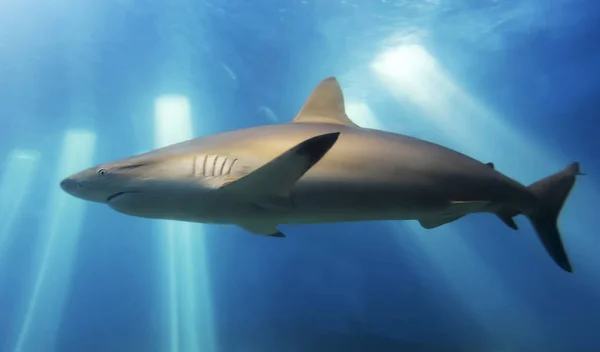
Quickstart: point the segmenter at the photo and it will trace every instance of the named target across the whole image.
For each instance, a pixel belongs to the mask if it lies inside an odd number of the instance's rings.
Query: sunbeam
[[[18,214],[20,213],[23,202],[28,193],[29,188],[40,157],[37,151],[31,150],[15,149],[9,153],[7,160],[3,167],[4,173],[0,183],[0,271],[3,266],[1,261],[12,240],[13,226]]]
[[[158,221],[158,230],[166,244],[159,247],[166,250],[160,254],[165,261],[167,281],[168,338],[170,352],[189,351],[213,351],[213,324],[211,291],[206,249],[204,225],[170,221]],[[193,130],[190,104],[187,97],[179,95],[166,95],[158,98],[155,104],[155,147],[161,147],[191,139]]]
[[[63,140],[61,155],[54,175],[50,178],[45,186],[50,190],[47,206],[46,217],[41,223],[40,230],[41,234],[35,258],[39,260],[33,267],[35,271],[33,277],[24,317],[15,346],[14,351],[53,351],[55,347],[56,335],[60,325],[63,307],[69,288],[72,269],[72,262],[76,252],[79,234],[84,217],[85,204],[62,191],[58,185],[64,176],[68,175],[87,167],[92,163],[96,142],[96,133],[84,130],[68,130]]]
[[[493,268],[489,267],[477,252],[462,237],[460,233],[453,228],[452,224],[447,224],[440,228],[426,231],[413,221],[394,222],[389,227],[400,236],[410,234],[413,243],[418,246],[441,275],[445,281],[445,286],[451,288],[453,297],[470,310],[467,314],[473,317],[494,341],[489,341],[491,347],[501,345],[504,337],[514,334],[515,324],[509,327],[504,336],[500,336],[503,328],[508,326],[498,322],[509,320],[511,313],[519,315],[519,324],[523,324],[523,328],[515,331],[525,331],[528,336],[521,336],[525,340],[529,340],[533,335],[537,336],[538,323],[534,317],[534,313],[529,311],[510,290],[509,288],[494,275]],[[350,98],[346,104],[347,114],[361,127],[381,129],[402,133],[402,131],[394,131],[389,128],[383,128],[388,125],[387,121],[377,118],[366,103]],[[507,312],[503,307],[515,307],[514,311]],[[409,125],[415,122],[403,121]],[[428,100],[429,105],[434,102]],[[478,282],[474,286],[471,282]]]
[[[526,184],[531,183],[560,170],[568,163],[573,161],[566,158],[557,150],[546,150],[530,136],[525,136],[477,102],[467,93],[455,84],[434,58],[420,45],[410,44],[385,49],[372,61],[371,69],[393,96],[416,106],[423,112],[420,116],[429,128],[438,130],[443,143],[460,151],[486,162],[494,162],[500,171]],[[578,254],[571,258],[575,266],[583,269],[594,278],[598,278],[598,272],[591,269],[596,258],[595,249],[600,245],[600,241],[589,236],[584,236],[585,229],[595,227],[583,219],[570,217],[566,211],[560,219],[565,245],[568,252]],[[575,189],[587,188],[586,193],[595,195],[591,199],[594,204],[589,201],[585,203],[575,196],[567,201],[565,208],[589,209],[597,206],[600,195],[594,185],[587,180],[581,180]],[[545,250],[539,245],[536,251],[541,260],[547,260]],[[525,237],[524,241],[533,242],[538,240],[533,235]],[[409,117],[402,117],[410,122]],[[417,121],[410,121],[414,123],[424,123]]]

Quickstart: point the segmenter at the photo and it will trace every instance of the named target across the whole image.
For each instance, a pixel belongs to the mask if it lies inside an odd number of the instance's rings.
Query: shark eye
[[[97,171],[97,173],[101,175],[105,175],[106,174],[106,170],[103,168],[99,168]]]

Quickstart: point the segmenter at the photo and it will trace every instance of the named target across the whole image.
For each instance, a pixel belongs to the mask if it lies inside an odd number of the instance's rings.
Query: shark
[[[484,163],[452,149],[414,137],[385,131],[360,127],[346,114],[344,98],[339,82],[335,77],[328,77],[316,86],[296,116],[290,122],[240,129],[196,138],[112,162],[97,165],[65,178],[59,185],[70,195],[88,201],[105,204],[120,213],[143,218],[202,223],[236,225],[253,234],[279,238],[287,236],[280,230],[282,225],[394,220],[417,220],[424,229],[431,229],[453,222],[472,213],[492,213],[513,230],[518,230],[514,217],[522,215],[529,219],[541,243],[553,261],[565,271],[572,272],[572,266],[565,249],[557,223],[562,208],[580,172],[580,163],[574,162],[553,174],[526,186],[499,172],[492,163]]]

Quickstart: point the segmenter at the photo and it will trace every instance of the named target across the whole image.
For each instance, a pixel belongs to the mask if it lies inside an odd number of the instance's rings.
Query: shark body
[[[497,171],[491,163],[484,163],[442,146],[408,136],[372,129],[361,128],[352,122],[345,112],[343,95],[336,79],[331,77],[321,82],[315,89],[297,116],[289,123],[255,127],[194,139],[121,160],[92,167],[69,177],[61,182],[61,187],[72,195],[86,200],[104,203],[122,213],[140,217],[204,223],[235,224],[254,234],[285,238],[277,225],[382,220],[418,220],[424,228],[434,228],[456,220],[470,213],[486,212],[496,214],[509,228],[518,229],[512,217],[523,214],[529,218],[546,250],[558,265],[566,271],[572,271],[556,223],[563,204],[579,173],[579,163],[573,163],[561,171],[527,187]]]

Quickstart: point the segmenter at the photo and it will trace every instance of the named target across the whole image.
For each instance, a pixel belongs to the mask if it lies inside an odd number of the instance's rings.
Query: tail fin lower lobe
[[[576,176],[581,175],[579,163],[572,163],[561,171],[538,181],[530,185],[528,189],[538,197],[540,201],[540,208],[528,217],[546,250],[555,262],[563,269],[568,272],[572,272],[572,266],[565,250],[557,224],[558,218],[562,208],[569,194],[575,183]]]

